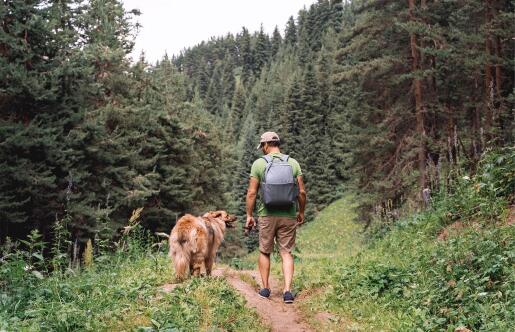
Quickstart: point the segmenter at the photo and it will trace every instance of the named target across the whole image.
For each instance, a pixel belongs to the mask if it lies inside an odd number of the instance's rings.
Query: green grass
[[[320,213],[314,221],[302,227],[297,237],[295,254],[296,268],[294,287],[299,296],[298,302],[302,311],[318,330],[381,331],[452,331],[461,325],[476,331],[504,331],[515,330],[515,286],[513,282],[515,278],[515,227],[506,225],[503,219],[506,214],[506,201],[499,198],[484,209],[471,213],[475,206],[489,202],[490,198],[477,197],[477,190],[456,190],[456,197],[444,197],[432,209],[399,221],[396,226],[378,237],[371,234],[364,234],[362,226],[356,223],[351,196],[337,201]],[[437,234],[458,214],[465,227],[445,241],[437,240]],[[238,267],[255,268],[257,253],[253,253],[238,262]],[[271,273],[281,280],[280,258],[274,253]],[[318,322],[315,318],[320,311],[332,313],[331,319],[324,323]]]
[[[20,279],[13,278],[0,287],[0,330],[13,331],[179,331],[206,331],[227,330],[266,331],[255,312],[245,307],[245,301],[223,279],[213,278],[196,278],[188,280],[169,293],[162,292],[160,286],[173,281],[173,273],[169,260],[164,253],[144,252],[140,254],[117,254],[80,272],[71,273],[66,276],[55,274],[39,279],[34,273],[19,274]],[[13,276],[15,267],[12,263],[2,265],[2,276]]]
[[[365,296],[355,300],[345,296],[335,297],[335,280],[338,276],[340,267],[351,265],[357,256],[371,258],[378,253],[367,250],[364,244],[363,226],[356,223],[352,197],[349,196],[334,203],[322,211],[313,222],[301,228],[297,239],[295,288],[302,294],[314,294],[309,296],[301,303],[301,307],[307,316],[313,316],[318,312],[324,312],[328,311],[334,314],[335,319],[326,326],[318,325],[320,331],[329,328],[337,329],[343,327],[348,330],[370,331],[378,329],[395,330],[398,320],[398,313],[382,305],[379,305],[375,299]],[[279,273],[277,266],[274,273]]]

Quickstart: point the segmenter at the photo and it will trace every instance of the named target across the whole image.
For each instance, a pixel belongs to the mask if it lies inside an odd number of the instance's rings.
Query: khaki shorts
[[[288,217],[267,216],[263,217],[259,217],[258,221],[259,231],[259,249],[261,253],[268,254],[272,253],[274,245],[274,240],[281,252],[291,252],[295,244],[297,223],[295,218]]]

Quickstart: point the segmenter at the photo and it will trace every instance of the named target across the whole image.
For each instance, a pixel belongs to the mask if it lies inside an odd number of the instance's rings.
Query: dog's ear
[[[211,211],[206,214],[207,215],[213,218],[219,218],[226,219],[227,217],[227,212],[226,212],[222,210],[217,210],[219,211]]]

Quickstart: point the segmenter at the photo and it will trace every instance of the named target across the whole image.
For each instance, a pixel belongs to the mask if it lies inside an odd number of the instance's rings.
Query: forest
[[[82,265],[87,255],[97,256],[120,249],[122,227],[136,214],[149,242],[156,241],[155,232],[169,233],[178,218],[187,213],[197,214],[221,208],[236,214],[244,221],[246,193],[251,163],[260,156],[255,147],[262,132],[273,130],[281,135],[281,150],[300,161],[308,195],[307,214],[308,224],[333,202],[352,194],[357,223],[373,237],[384,233],[413,212],[428,210],[438,196],[455,193],[463,179],[484,171],[484,153],[508,151],[502,160],[512,160],[514,143],[515,3],[507,0],[404,0],[319,0],[299,11],[270,34],[242,27],[239,33],[214,36],[177,54],[166,54],[157,62],[149,64],[143,52],[138,59],[130,59],[142,14],[139,9],[125,8],[121,0],[3,0],[0,5],[0,246],[31,249],[30,242],[44,243],[40,259],[64,258],[49,270]],[[257,233],[246,238],[240,232],[229,234],[220,257],[238,259],[256,248]],[[505,169],[502,196],[507,205],[514,203],[513,162]]]
[[[126,10],[118,0],[85,1],[4,1],[1,8],[0,79],[0,175],[0,238],[24,238],[35,228],[51,243],[56,223],[68,230],[71,241],[83,247],[88,239],[111,239],[136,208],[143,207],[144,226],[153,231],[168,231],[180,214],[225,207],[242,215],[250,163],[256,158],[255,143],[262,132],[275,129],[283,139],[283,149],[301,163],[309,196],[308,214],[311,218],[346,191],[356,190],[362,222],[367,224],[376,216],[388,220],[398,218],[404,208],[423,207],[422,190],[427,189],[434,193],[445,189],[462,170],[475,170],[483,150],[513,145],[513,8],[511,1],[334,1],[319,1],[299,12],[269,36],[263,30],[218,36],[171,57],[166,55],[155,64],[148,64],[143,55],[132,64],[127,56],[133,48],[139,10]]]

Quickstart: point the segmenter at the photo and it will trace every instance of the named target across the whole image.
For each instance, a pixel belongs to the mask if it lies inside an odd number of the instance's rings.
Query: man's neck
[[[280,149],[277,147],[271,147],[267,152],[267,154],[276,153],[280,153]]]

